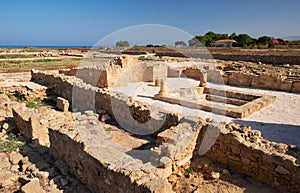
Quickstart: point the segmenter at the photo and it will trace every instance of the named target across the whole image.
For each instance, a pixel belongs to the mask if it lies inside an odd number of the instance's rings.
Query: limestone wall
[[[143,81],[150,82],[154,81],[153,78],[153,63],[146,63],[139,60],[137,56],[127,56],[125,55],[121,58],[117,58],[113,60],[108,64],[102,64],[94,66],[85,66],[75,69],[64,70],[60,70],[59,73],[69,76],[75,76],[80,79],[87,83],[97,87],[102,88],[118,86],[122,86],[126,85],[131,82],[139,82]]]
[[[141,128],[141,123],[147,122],[150,118],[150,106],[131,99],[121,93],[113,93],[108,89],[105,88],[101,89],[85,83],[81,80],[74,77],[70,77],[60,74],[53,75],[50,73],[32,70],[32,79],[37,82],[46,83],[51,84],[55,93],[59,96],[61,96],[69,101],[74,112],[75,111],[93,110],[94,111],[105,110],[113,117],[114,117],[125,126],[128,125],[136,129]],[[148,131],[144,131],[151,133],[158,127],[155,125],[161,125],[161,128],[157,131],[155,133],[162,131],[171,126],[177,125],[180,120],[180,116],[175,113],[168,113],[164,114],[158,113],[162,110],[158,108],[156,112],[159,116],[158,118],[153,120],[149,125],[142,127]],[[72,93],[75,93],[73,98]],[[151,113],[154,113],[153,108]]]
[[[296,65],[300,64],[300,56],[296,56],[290,55],[292,56],[271,55],[257,54],[256,55],[252,54],[247,55],[241,54],[212,54],[212,57],[215,59],[225,60],[234,61],[239,61],[256,62],[260,62],[270,64],[292,64]]]
[[[61,130],[59,131],[50,129],[49,132],[51,144],[50,148],[51,152],[54,156],[59,157],[68,163],[71,172],[87,186],[91,192],[126,192],[130,193],[143,192],[157,192],[155,193],[163,192],[170,193],[172,192],[171,187],[166,180],[153,175],[148,175],[141,171],[134,171],[118,168],[114,168],[108,163],[104,163],[99,160],[86,148],[82,142],[70,137],[65,131]]]
[[[240,171],[269,184],[275,186],[291,191],[296,192],[300,192],[300,178],[299,155],[294,148],[281,144],[270,142],[262,138],[259,131],[252,130],[247,126],[243,126],[232,124],[228,124],[225,129],[220,126],[216,126],[211,128],[219,128],[220,134],[210,150],[204,155],[217,161],[228,165]],[[62,75],[53,75],[33,70],[32,75],[33,79],[40,82],[47,82],[52,84],[56,93],[72,102],[72,93],[74,88],[79,90],[79,96],[76,103],[81,104],[80,110],[90,110],[94,108],[95,111],[103,109],[120,121],[125,124],[129,124],[131,128],[135,128],[140,129],[140,123],[146,123],[150,118],[150,113],[149,106],[133,100],[119,93],[113,93],[108,89],[100,89],[84,83],[80,80]],[[177,138],[169,135],[172,130],[182,131],[189,126],[178,124],[184,119],[179,114],[166,112],[160,115],[166,120],[157,132],[158,136],[158,142],[163,149],[165,142],[172,142],[176,145],[167,145],[165,150],[158,148],[151,152],[159,155],[159,151],[164,152],[170,152],[176,150],[178,143]],[[87,151],[79,144],[73,144],[72,140],[62,134],[63,132],[50,131],[50,139],[59,140],[51,142],[58,153],[57,154],[67,160],[71,159],[70,163],[76,163],[73,168],[83,167],[74,161],[77,153]],[[163,159],[162,161],[175,159],[176,168],[189,162],[189,156],[191,151],[195,150],[193,156],[197,156],[202,142],[208,127],[202,127],[198,138],[196,138],[197,145],[193,147],[193,139],[186,149],[186,153],[182,153],[182,157],[175,156]],[[104,165],[95,166],[94,158],[89,157],[89,155],[82,155],[84,159],[91,160],[86,163],[90,167],[86,167],[87,173],[92,172],[87,168],[101,167],[97,169],[101,172],[105,172]],[[160,119],[155,119],[152,125],[142,128],[148,131],[157,127],[156,123],[159,123]],[[87,101],[94,99],[95,106],[85,106]],[[65,148],[69,142],[74,151]],[[134,185],[133,190],[143,190],[139,187]],[[111,171],[106,171],[108,173],[112,172],[115,179],[119,176]],[[63,148],[67,153],[58,151]],[[89,183],[89,177],[83,176]],[[125,179],[124,186],[128,185]],[[198,131],[193,131],[196,136]],[[169,175],[164,174],[165,178]],[[177,125],[180,127],[171,127]],[[172,173],[173,169],[168,171]],[[129,109],[129,113],[125,113]],[[161,111],[157,108],[157,112]]]
[[[206,154],[204,155],[221,163],[226,164],[238,170],[273,186],[294,192],[300,192],[300,173],[299,154],[296,153],[295,147],[290,147],[284,144],[279,144],[263,139],[260,132],[256,130],[252,130],[250,126],[241,126],[236,124],[230,123],[225,128],[220,125],[217,126],[220,131],[220,134],[214,144]],[[209,129],[216,129],[216,127],[204,127],[199,136],[196,149],[194,156],[197,156],[203,141],[204,135]],[[212,131],[207,133],[213,133]]]
[[[273,74],[262,73],[259,75],[247,73],[240,71],[226,71],[226,72],[215,70],[209,69],[211,70],[207,70],[207,82],[213,82],[223,84],[239,86],[243,86],[256,88],[260,88],[292,92],[300,92],[300,80],[290,80],[285,77],[277,76],[271,75]],[[180,68],[173,68],[175,69],[169,68],[168,71],[168,76],[173,77],[179,77],[182,73],[186,77],[195,79],[199,79],[201,73],[201,69],[194,68],[188,67],[178,69]]]
[[[207,77],[208,81],[211,82],[222,83],[230,85],[243,86],[256,88],[260,88],[276,90],[282,91],[295,92],[300,92],[300,80],[290,80],[283,77],[279,77],[269,74],[267,74],[263,73],[259,75],[249,74],[242,72],[237,71],[225,72],[225,73],[218,71],[209,71]]]
[[[43,127],[40,122],[40,120],[38,116],[31,116],[35,113],[34,109],[30,109],[26,108],[23,106],[14,106],[12,110],[14,118],[14,119],[19,130],[24,136],[31,139],[36,140],[42,145],[45,146],[49,146],[49,142],[48,131],[47,127]]]
[[[75,76],[81,79],[85,82],[89,84],[91,84],[101,88],[110,86],[107,80],[107,74],[105,70],[103,70],[95,68],[83,68],[81,69],[76,69],[64,70],[60,70],[59,73],[62,74],[69,76]]]

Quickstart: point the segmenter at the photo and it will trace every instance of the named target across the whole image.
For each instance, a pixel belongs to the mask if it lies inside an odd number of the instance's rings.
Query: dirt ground
[[[198,193],[258,193],[275,193],[273,192],[281,193],[285,192],[274,188],[269,185],[256,180],[244,174],[240,173],[233,169],[227,167],[227,166],[219,164],[207,158],[199,156],[196,160],[193,160],[193,164],[189,167],[192,167],[194,171],[188,175],[176,176],[176,180],[173,184],[173,188],[175,192],[180,193],[185,193],[189,192]]]

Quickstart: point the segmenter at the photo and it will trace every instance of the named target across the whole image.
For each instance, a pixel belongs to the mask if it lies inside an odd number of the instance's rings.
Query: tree
[[[211,39],[213,41],[215,41],[223,39],[228,39],[228,34],[223,34],[215,33],[210,31],[208,32],[204,35],[206,37],[204,38],[208,40]]]
[[[179,46],[179,47],[183,46],[187,46],[187,44],[183,41],[176,41],[175,44],[175,46]]]
[[[193,38],[192,39],[188,41],[189,46],[192,47],[196,47],[203,46],[203,44],[201,44],[201,42],[195,37]]]
[[[123,41],[121,40],[116,42],[116,47],[128,47],[129,45],[128,41]]]
[[[266,45],[270,42],[271,38],[272,37],[266,36],[262,36],[258,38],[257,43],[261,45]]]
[[[236,33],[233,32],[229,37],[229,39],[235,39],[237,37]]]
[[[233,40],[236,40],[238,42],[244,47],[251,45],[253,42],[252,38],[248,35],[246,34],[240,34]]]
[[[205,36],[196,36],[197,40],[201,42],[202,44],[206,46],[210,46],[214,41],[211,36],[207,35],[203,35]]]

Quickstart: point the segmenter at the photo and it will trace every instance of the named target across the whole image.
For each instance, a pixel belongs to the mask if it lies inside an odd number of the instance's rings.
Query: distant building
[[[280,44],[279,43],[278,39],[273,39],[269,41],[271,42],[269,43],[276,45]]]
[[[218,40],[213,43],[213,46],[220,47],[232,47],[234,43],[238,43],[234,40],[230,39],[221,39],[223,40]]]

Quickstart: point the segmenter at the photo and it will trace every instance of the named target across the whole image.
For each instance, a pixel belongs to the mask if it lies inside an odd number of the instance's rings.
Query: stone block
[[[300,82],[298,79],[297,81],[293,81],[292,88],[292,92],[300,92]]]
[[[281,166],[277,166],[275,169],[276,172],[280,174],[290,174],[290,172],[285,168]]]
[[[213,82],[221,84],[227,84],[228,82],[227,83],[222,75],[222,72],[217,70],[208,70],[207,73],[207,81],[209,82]]]
[[[251,87],[260,88],[272,89],[279,90],[280,88],[281,82],[282,82],[281,78],[278,78],[268,74],[262,74],[258,76],[253,76],[252,82],[251,83]]]
[[[40,185],[38,181],[39,180],[33,180],[24,185],[21,189],[23,193],[45,193],[45,192]]]
[[[244,73],[242,72],[234,72],[236,71],[232,72],[231,73],[228,78],[228,84],[230,85],[245,86],[250,87],[253,75]]]
[[[65,99],[61,97],[58,97],[57,100],[57,105],[56,105],[58,109],[64,111],[62,112],[67,112],[69,108],[69,104],[68,100]]]
[[[292,91],[292,89],[293,81],[283,80],[282,79],[280,86],[280,90],[285,91],[290,91],[288,92]]]
[[[198,80],[199,80],[200,77],[202,73],[200,69],[188,68],[187,69],[183,71],[183,74],[187,77],[192,78]]]
[[[168,67],[168,72],[167,76],[170,77],[180,77],[181,75],[181,71],[174,68],[172,68]]]
[[[30,138],[35,139],[37,139],[40,145],[47,146],[49,146],[50,145],[48,133],[48,129],[47,128],[42,126],[40,123],[39,117],[33,116],[29,118],[29,127],[31,135]]]
[[[0,178],[0,185],[1,189],[3,186],[4,188],[9,186],[13,185],[18,178],[18,176],[9,170],[3,169],[1,167]]]

